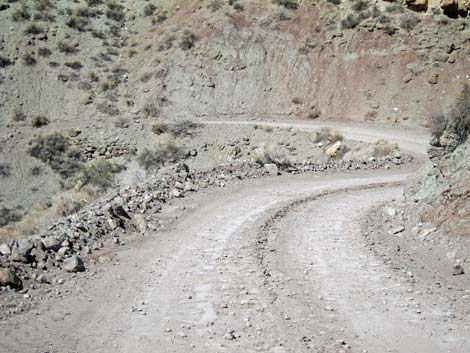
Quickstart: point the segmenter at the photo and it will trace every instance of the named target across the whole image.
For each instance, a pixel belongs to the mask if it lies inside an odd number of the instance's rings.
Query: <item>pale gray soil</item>
[[[108,255],[113,259],[110,263],[95,266],[87,273],[71,278],[61,287],[52,288],[56,296],[43,301],[32,311],[0,322],[0,331],[4,334],[0,346],[2,352],[240,352],[342,352],[468,352],[470,341],[470,321],[454,312],[448,290],[424,291],[404,274],[394,272],[368,249],[362,231],[362,220],[370,209],[400,196],[403,182],[412,170],[405,167],[400,170],[342,173],[334,175],[304,175],[254,180],[230,187],[223,193],[213,191],[197,194],[166,210],[168,217],[184,214],[168,231],[150,235],[140,242],[128,245]]]

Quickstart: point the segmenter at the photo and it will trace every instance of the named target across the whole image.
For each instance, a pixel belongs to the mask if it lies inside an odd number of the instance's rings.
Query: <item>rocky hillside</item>
[[[419,205],[419,213],[423,220],[434,224],[451,234],[464,235],[470,235],[470,143],[468,137],[470,130],[470,88],[466,85],[462,92],[455,102],[446,113],[433,115],[433,136],[428,153],[432,163],[418,176],[410,183],[406,195],[409,201],[413,202],[413,212],[417,211],[415,205]]]
[[[240,119],[295,119],[348,120],[410,125],[429,124],[428,115],[448,103],[456,93],[458,84],[468,81],[468,42],[470,31],[464,2],[389,1],[343,0],[313,1],[279,0],[271,1],[225,0],[149,1],[87,0],[79,1],[28,0],[13,1],[2,0],[0,4],[0,96],[1,112],[0,179],[0,214],[3,219],[14,220],[37,207],[50,208],[55,195],[73,190],[80,201],[88,202],[97,196],[96,190],[83,191],[83,184],[97,184],[102,189],[111,186],[114,175],[126,168],[131,171],[123,176],[128,180],[147,173],[137,161],[147,149],[165,148],[151,157],[173,159],[183,152],[177,145],[186,143],[170,132],[160,133],[159,125],[191,120]]]

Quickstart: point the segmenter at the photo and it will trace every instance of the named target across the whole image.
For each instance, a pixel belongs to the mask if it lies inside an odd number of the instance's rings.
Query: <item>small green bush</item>
[[[22,4],[20,8],[16,10],[12,13],[12,20],[18,22],[26,21],[31,19],[31,14],[29,8],[24,4]]]
[[[42,57],[48,57],[52,54],[51,50],[46,47],[40,47],[38,50],[38,55]]]
[[[31,156],[40,160],[48,165],[63,178],[68,178],[77,174],[82,168],[82,157],[79,151],[72,147],[70,140],[65,136],[59,133],[55,133],[45,136],[40,136],[29,142],[31,147],[27,150]]]
[[[352,14],[349,14],[341,20],[341,28],[344,29],[353,29],[359,25],[361,21],[360,17],[356,15]]]
[[[44,33],[44,29],[41,27],[33,23],[30,23],[26,28],[24,32],[26,34],[33,35],[37,35],[43,33]]]
[[[4,163],[0,163],[0,178],[5,178],[11,176],[11,168],[9,164]]]
[[[160,113],[160,110],[157,104],[153,102],[147,102],[143,107],[142,112],[145,118],[153,117],[158,117]]]
[[[16,211],[6,207],[6,206],[2,205],[1,207],[0,205],[0,227],[1,227],[5,226],[11,223],[20,221],[22,217],[22,215]]]
[[[86,32],[89,24],[89,20],[87,18],[76,16],[78,15],[72,15],[66,22],[67,26],[80,32]]]
[[[168,142],[167,144],[161,145],[154,150],[153,151],[146,148],[142,151],[138,157],[138,162],[144,169],[149,170],[153,169],[157,170],[168,163],[174,163],[186,157],[186,153],[184,149],[180,146],[172,142]]]
[[[115,174],[123,170],[123,166],[116,164],[110,162],[106,160],[99,160],[91,164],[83,166],[79,178],[80,183],[81,181],[81,186],[92,185],[104,190],[108,189],[109,187],[113,186],[114,182]]]
[[[26,120],[27,118],[26,114],[21,110],[18,108],[13,112],[12,121],[17,122],[21,122]]]
[[[399,20],[399,24],[401,28],[409,31],[413,29],[419,22],[419,18],[417,16],[410,12],[409,12],[400,16]]]
[[[36,65],[37,61],[33,54],[29,53],[27,53],[23,55],[22,60],[24,65],[28,66],[32,66]]]
[[[65,62],[64,65],[74,70],[79,70],[84,66],[78,61],[73,61],[71,62]]]
[[[299,3],[295,0],[273,0],[273,3],[285,7],[285,8],[290,10],[294,10],[298,9],[299,5]]]
[[[179,45],[182,50],[189,50],[193,48],[198,38],[197,38],[196,34],[189,30],[184,30],[182,35],[180,39],[180,45]]]
[[[48,118],[43,115],[38,114],[38,115],[33,116],[30,123],[32,127],[39,128],[48,125],[50,122]]]
[[[58,42],[57,47],[59,51],[64,53],[67,54],[72,54],[78,52],[78,50],[76,46],[72,44],[64,42],[62,40]]]
[[[222,8],[224,5],[224,4],[223,0],[210,0],[208,6],[211,11],[215,12]]]
[[[143,12],[143,16],[146,17],[152,16],[157,8],[153,3],[148,3],[148,4],[144,6]]]
[[[12,61],[11,63],[10,59],[0,55],[0,68],[4,68],[12,64]]]
[[[361,12],[367,10],[369,7],[369,3],[365,0],[356,0],[352,5],[351,7],[354,11],[359,12]]]
[[[117,22],[121,22],[123,21],[125,17],[124,8],[123,6],[113,1],[109,1],[107,4],[106,17],[112,20]]]

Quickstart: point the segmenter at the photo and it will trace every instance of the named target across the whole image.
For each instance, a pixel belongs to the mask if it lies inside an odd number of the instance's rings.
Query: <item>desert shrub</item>
[[[147,102],[143,107],[142,112],[145,118],[153,117],[157,117],[160,113],[160,110],[157,104],[153,102]]]
[[[86,18],[95,17],[97,16],[97,12],[96,10],[89,7],[83,6],[84,7],[80,7],[75,10],[75,15],[79,17]]]
[[[327,2],[332,4],[335,5],[339,5],[341,4],[341,0],[327,0]]]
[[[399,24],[401,28],[409,31],[413,29],[419,22],[419,18],[414,14],[410,12],[409,12],[400,16],[399,20]]]
[[[152,24],[161,23],[168,19],[168,15],[166,11],[161,11],[163,12],[158,13],[156,17],[152,18]]]
[[[363,0],[356,0],[352,5],[351,7],[354,11],[359,12],[361,12],[366,10],[369,8],[369,4],[367,1]]]
[[[273,0],[273,3],[284,7],[287,9],[294,10],[298,9],[299,5],[299,3],[295,0]]]
[[[159,44],[158,50],[161,51],[170,49],[173,45],[173,44],[176,39],[176,35],[172,33],[165,35],[163,39]]]
[[[62,40],[58,42],[57,47],[59,51],[68,54],[72,54],[77,52],[78,50],[76,46],[72,44],[64,42]]]
[[[459,144],[465,142],[470,133],[470,87],[467,85],[465,85],[461,93],[457,98],[448,115],[446,127],[446,130],[450,132],[456,136]]]
[[[13,112],[12,121],[17,122],[21,122],[26,120],[27,118],[26,114],[21,110],[18,108]]]
[[[233,9],[234,9],[238,11],[243,11],[244,9],[243,3],[242,5],[240,2],[236,2],[232,4]]]
[[[86,4],[91,7],[95,7],[100,5],[103,4],[103,0],[85,0]]]
[[[30,168],[29,173],[32,176],[38,176],[42,174],[42,168],[39,166],[34,166]]]
[[[138,161],[141,166],[147,170],[153,169],[157,170],[161,167],[168,163],[173,163],[177,162],[185,157],[186,153],[184,149],[180,146],[172,142],[167,143],[159,146],[154,150],[150,150],[146,148],[142,151],[138,157]]]
[[[395,26],[394,26],[390,24],[386,24],[383,29],[386,34],[391,36],[395,34],[396,33],[396,29]]]
[[[126,119],[122,117],[119,117],[115,122],[115,124],[114,124],[116,128],[127,128],[129,125],[129,121]]]
[[[79,70],[84,66],[78,61],[73,61],[71,62],[65,62],[64,65],[74,70]]]
[[[22,4],[20,8],[15,10],[12,14],[12,20],[17,22],[21,22],[26,20],[30,20],[31,18],[31,14],[29,8],[24,4]]]
[[[98,196],[98,191],[96,188],[89,185],[81,187],[79,191],[72,191],[58,197],[54,202],[52,209],[55,214],[62,217],[71,215],[78,212],[80,210],[86,205],[94,201]]]
[[[325,142],[332,143],[339,141],[343,141],[344,137],[336,130],[334,130],[328,127],[323,127],[325,128],[321,128],[319,132],[320,140]]]
[[[48,57],[52,54],[51,50],[46,47],[40,47],[38,50],[38,55],[42,57]]]
[[[76,16],[78,15],[72,15],[66,22],[67,26],[80,32],[86,32],[87,30],[87,26],[89,25],[89,21],[87,18]]]
[[[385,11],[389,13],[403,13],[404,11],[404,7],[400,4],[391,4],[385,8]]]
[[[4,163],[0,163],[0,178],[5,178],[11,176],[11,168],[9,164]]]
[[[115,2],[111,1],[110,0],[107,4],[106,17],[117,22],[121,22],[123,21],[125,17],[124,8],[123,6]]]
[[[95,186],[103,190],[107,189],[113,185],[114,179],[115,174],[123,170],[123,166],[104,160],[99,160],[91,164],[84,166],[81,171],[79,178],[82,186],[89,185]]]
[[[446,128],[447,124],[447,118],[444,113],[438,112],[430,115],[430,119],[429,117],[431,130],[432,135],[437,137],[441,137]]]
[[[279,20],[282,21],[290,21],[291,19],[290,14],[285,11],[280,11],[279,15],[278,16]]]
[[[14,210],[11,209],[3,205],[1,206],[0,207],[0,227],[3,227],[11,223],[20,221],[22,217],[22,216],[18,211]]]
[[[312,106],[310,110],[307,115],[307,118],[311,120],[313,120],[317,119],[321,116],[321,112],[320,111],[316,106]]]
[[[377,17],[377,22],[381,24],[386,24],[390,23],[390,18],[384,15],[381,15]]]
[[[98,30],[95,29],[91,30],[91,35],[95,38],[101,39],[105,39],[106,38],[106,34],[101,30]]]
[[[35,10],[42,12],[48,11],[49,10],[55,7],[55,5],[49,0],[35,0],[35,4],[34,6]]]
[[[24,31],[25,34],[36,35],[43,33],[44,33],[44,29],[36,24],[34,23],[32,23],[28,25]]]
[[[352,29],[356,27],[360,24],[361,21],[359,16],[353,14],[349,14],[341,20],[341,28],[344,29]]]
[[[303,103],[301,99],[302,98],[297,97],[293,97],[295,98],[292,98],[292,103],[296,105],[299,105]]]
[[[214,12],[217,11],[222,8],[224,4],[223,0],[210,0],[209,3],[208,7]]]
[[[5,68],[7,66],[11,65],[12,63],[10,60],[10,59],[0,55],[0,68]]]
[[[144,73],[140,78],[140,81],[144,83],[149,82],[153,75],[153,73],[149,72]]]
[[[48,125],[50,122],[48,118],[43,115],[39,114],[32,117],[30,123],[32,127],[39,128]]]
[[[392,155],[395,151],[399,151],[399,149],[398,144],[394,143],[390,143],[389,141],[384,140],[380,140],[376,142],[375,143],[373,147],[373,156],[376,157],[383,157]]]
[[[148,4],[144,6],[143,12],[143,16],[146,17],[152,16],[155,11],[158,8],[152,3],[148,3]]]
[[[189,50],[193,48],[198,38],[197,38],[196,34],[189,30],[184,30],[180,39],[180,43],[179,45],[181,49],[185,50]]]
[[[103,102],[101,103],[99,103],[96,108],[98,112],[110,116],[116,116],[120,114],[120,110],[112,104],[111,103]]]
[[[200,124],[187,120],[183,120],[172,124],[166,123],[157,123],[152,126],[152,132],[158,135],[166,133],[170,134],[174,137],[183,137],[187,135],[191,135],[192,131],[200,127]]]
[[[78,173],[82,167],[82,157],[79,151],[72,147],[70,140],[65,136],[59,133],[54,133],[46,136],[40,136],[32,140],[28,152],[31,156],[40,160],[48,165],[63,178],[68,178]]]
[[[37,61],[33,54],[29,53],[27,53],[23,55],[22,60],[24,65],[29,66],[34,66],[37,62]]]

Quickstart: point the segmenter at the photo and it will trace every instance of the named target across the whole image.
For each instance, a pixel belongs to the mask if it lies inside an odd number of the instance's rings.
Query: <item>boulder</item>
[[[7,244],[1,244],[0,247],[0,254],[5,256],[9,256],[11,253],[11,249],[9,245]]]
[[[48,236],[42,239],[42,243],[44,244],[45,249],[49,250],[58,251],[61,247],[62,242],[64,241],[64,237],[58,236]]]
[[[411,9],[417,11],[427,11],[428,7],[428,0],[405,0],[406,5]]]
[[[341,151],[343,147],[343,145],[341,141],[338,141],[326,149],[325,154],[330,158],[335,158],[340,156]]]
[[[268,164],[264,164],[264,167],[268,174],[273,175],[278,175],[279,171],[277,165],[272,163]]]
[[[62,269],[68,272],[81,272],[85,271],[85,267],[83,262],[80,257],[76,256],[72,256],[64,261],[62,265]]]
[[[456,0],[440,0],[440,6],[443,11],[443,13],[449,17],[454,18],[458,17],[459,10],[458,5],[458,1]]]
[[[14,271],[8,268],[0,268],[0,286],[9,286],[16,289],[21,290],[23,287],[21,279],[18,277]]]

